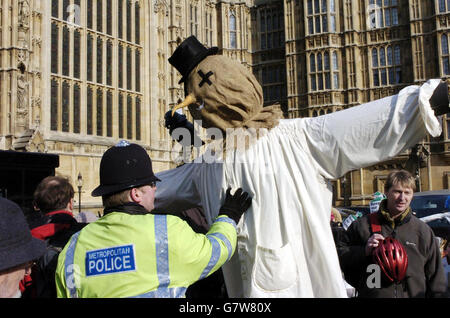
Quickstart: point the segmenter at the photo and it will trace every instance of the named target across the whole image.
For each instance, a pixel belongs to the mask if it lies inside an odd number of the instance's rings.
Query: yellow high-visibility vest
[[[206,235],[195,233],[187,223],[176,216],[147,214],[143,215],[135,215],[119,212],[112,212],[85,227],[79,232],[73,235],[59,256],[55,277],[58,297],[184,297],[186,288],[198,280],[206,277],[221,267],[233,255],[236,245],[236,222],[224,215],[219,215]]]

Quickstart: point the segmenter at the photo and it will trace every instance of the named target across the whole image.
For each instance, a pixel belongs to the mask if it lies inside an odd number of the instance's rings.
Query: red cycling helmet
[[[408,266],[408,259],[406,251],[402,244],[397,240],[391,237],[386,237],[373,251],[372,256],[375,263],[379,265],[385,275],[389,280],[389,281],[398,283],[404,279],[406,275],[406,271]]]

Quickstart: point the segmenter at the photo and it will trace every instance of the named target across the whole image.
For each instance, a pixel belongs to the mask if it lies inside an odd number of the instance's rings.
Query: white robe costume
[[[328,180],[339,178],[349,171],[372,165],[394,157],[422,140],[428,132],[435,137],[440,135],[441,127],[428,101],[440,80],[430,80],[421,86],[408,86],[395,95],[345,110],[314,118],[282,119],[277,126],[261,137],[244,152],[232,151],[227,154],[227,161],[210,163],[188,163],[176,168],[155,174],[163,181],[157,184],[155,208],[169,212],[182,211],[195,206],[202,206],[210,224],[218,214],[225,197],[226,189],[230,186],[235,189],[241,187],[253,197],[252,204],[237,226],[238,240],[236,252],[230,261],[222,267],[229,297],[347,297],[330,226],[332,191]]]

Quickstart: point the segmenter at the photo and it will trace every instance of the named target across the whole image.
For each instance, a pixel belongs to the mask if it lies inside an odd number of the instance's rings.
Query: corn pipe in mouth
[[[184,101],[177,105],[172,109],[172,116],[173,116],[176,110],[186,107],[191,104],[196,102],[197,101],[194,95],[193,94],[189,94],[185,99]]]

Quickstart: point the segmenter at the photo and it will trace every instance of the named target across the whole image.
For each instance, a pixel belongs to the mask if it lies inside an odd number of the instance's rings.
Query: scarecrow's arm
[[[162,181],[157,183],[157,187],[155,199],[155,208],[153,212],[160,213],[176,214],[176,215],[191,208],[202,207],[207,223],[210,225],[214,222],[225,199],[225,191],[227,187],[223,181],[223,164],[219,162],[212,163],[198,162],[194,161],[183,165],[177,168],[156,173],[156,176]]]
[[[155,207],[154,212],[175,214],[189,209],[201,206],[201,200],[195,184],[195,179],[198,174],[199,165],[190,163],[188,163],[173,169],[160,172],[156,174],[161,181],[157,183],[157,188],[155,198]]]
[[[435,91],[445,92],[440,85],[440,80],[431,80],[421,86],[408,86],[395,95],[323,116],[298,120],[297,125],[306,140],[307,147],[320,173],[326,178],[332,179],[340,177],[348,171],[369,166],[392,158],[421,141],[428,133],[435,137],[439,136],[442,130],[439,122],[434,113],[434,107],[439,115],[448,111],[448,93],[441,94],[441,97],[430,105],[430,99]]]

